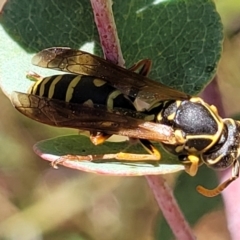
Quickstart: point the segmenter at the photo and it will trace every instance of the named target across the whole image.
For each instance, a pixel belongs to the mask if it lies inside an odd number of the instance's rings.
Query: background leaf
[[[12,37],[17,42],[26,50],[29,52],[35,52],[48,47],[57,46],[70,46],[73,48],[78,48],[88,41],[97,41],[98,37],[93,18],[90,2],[87,0],[82,0],[80,1],[74,0],[70,2],[65,0],[61,1],[53,0],[50,1],[46,0],[40,0],[36,1],[32,0],[27,0],[20,2],[16,0],[9,0],[5,5],[2,14],[1,21],[7,31]]]
[[[34,148],[36,153],[41,157],[47,160],[53,161],[59,159],[60,157],[68,154],[86,156],[84,155],[113,154],[123,151],[124,152],[143,154],[147,154],[147,153],[140,144],[135,144],[131,146],[128,141],[120,142],[106,142],[102,145],[98,146],[94,146],[91,142],[88,137],[84,136],[76,135],[68,135],[42,141],[36,144]],[[71,166],[75,169],[91,172],[102,174],[106,174],[124,176],[139,176],[143,175],[164,174],[170,173],[182,170],[184,170],[184,166],[179,164],[175,156],[170,156],[163,151],[161,151],[162,159],[158,166],[147,163],[125,163],[114,159],[103,162],[100,158],[97,164],[93,162],[85,161],[73,161],[69,160],[67,166]],[[155,144],[155,148],[156,146],[159,150],[159,144]]]

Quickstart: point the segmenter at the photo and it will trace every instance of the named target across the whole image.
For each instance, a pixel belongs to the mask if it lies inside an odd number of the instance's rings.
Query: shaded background
[[[13,239],[96,239],[100,240],[117,239],[121,240],[136,239],[173,239],[167,226],[162,218],[151,192],[148,187],[144,177],[119,177],[99,176],[68,169],[61,167],[57,170],[52,169],[47,162],[37,157],[32,151],[32,147],[37,141],[70,133],[77,133],[77,131],[52,128],[30,120],[19,114],[4,95],[0,92],[0,107],[1,111],[0,130],[0,221],[0,239],[6,232]],[[187,218],[193,227],[198,239],[230,239],[227,229],[221,198],[207,199],[195,193],[195,186],[204,180],[215,181],[215,173],[203,167],[196,178],[192,178],[183,173],[179,176],[172,174],[165,177],[171,186],[176,186],[175,194]],[[238,0],[220,0],[216,2],[225,27],[226,39],[224,43],[224,52],[219,68],[218,80],[223,97],[225,110],[228,116],[239,114],[240,64],[240,5]]]

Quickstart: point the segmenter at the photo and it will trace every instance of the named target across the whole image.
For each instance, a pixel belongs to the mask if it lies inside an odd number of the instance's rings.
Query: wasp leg
[[[207,189],[202,186],[197,186],[197,191],[201,194],[207,197],[214,197],[221,193],[227,186],[239,177],[239,164],[238,160],[236,160],[233,165],[232,170],[232,177],[227,180],[213,189]]]
[[[147,140],[143,139],[139,139],[140,142],[144,148],[149,154],[136,154],[130,153],[120,152],[116,154],[116,159],[123,161],[130,162],[138,162],[153,161],[158,164],[158,162],[161,158],[161,154],[160,153],[152,144],[152,143]]]
[[[56,169],[58,168],[58,164],[64,163],[64,162],[68,160],[73,161],[91,161],[89,162],[98,161],[106,162],[104,161],[110,159],[115,159],[121,162],[131,163],[134,162],[148,162],[153,161],[157,164],[161,157],[161,156],[160,152],[147,140],[139,140],[140,142],[143,146],[149,153],[150,154],[138,154],[121,152],[114,154],[91,155],[79,156],[81,155],[68,155],[62,156],[56,160],[52,162],[51,163],[52,167]]]
[[[103,143],[105,141],[110,137],[113,135],[102,132],[99,132],[91,131],[90,133],[90,137],[89,137],[91,141],[94,145],[98,145]]]
[[[44,78],[43,77],[36,73],[31,71],[27,72],[26,76],[29,80],[33,81],[37,82],[35,81],[40,81]]]
[[[62,156],[55,160],[51,162],[52,167],[56,169],[58,169],[58,165],[64,163],[66,161],[90,161],[88,162],[96,161],[100,159],[105,160],[112,159],[116,159],[116,154],[103,154],[99,155],[66,155]]]
[[[185,171],[191,176],[195,176],[197,172],[199,165],[201,164],[199,160],[199,157],[198,157],[194,155],[191,155],[187,156],[185,160],[181,160],[182,162],[188,164],[186,165],[185,166]]]
[[[147,76],[149,73],[151,69],[152,61],[149,59],[145,59],[138,61],[138,62],[129,68],[128,70],[133,71],[134,71],[134,72],[138,70],[138,74],[145,76]]]

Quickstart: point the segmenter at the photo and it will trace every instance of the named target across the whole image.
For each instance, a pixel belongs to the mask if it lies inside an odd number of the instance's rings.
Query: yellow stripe
[[[104,85],[105,83],[106,85],[106,81],[104,81],[100,79],[95,79],[94,78],[93,83],[96,87],[100,87]]]
[[[62,75],[60,75],[56,77],[51,84],[49,88],[48,94],[48,98],[52,98],[54,94],[55,89],[55,85],[62,79]]]
[[[33,86],[31,92],[32,94],[36,94],[38,87],[40,86],[39,96],[42,96],[43,95],[43,91],[42,93],[41,90],[43,84],[43,90],[44,92],[44,86],[49,80],[51,77],[47,77],[45,78],[41,79],[43,80],[38,80]],[[45,82],[46,80],[46,83]]]
[[[69,102],[71,100],[73,95],[74,89],[81,79],[81,77],[83,76],[79,75],[77,76],[73,79],[72,80],[68,86],[66,93],[65,100],[67,102]]]
[[[35,94],[34,90],[35,84],[37,84],[37,82],[31,85],[27,92],[29,94]]]
[[[107,106],[108,110],[112,110],[114,106],[114,99],[120,95],[122,93],[118,90],[113,91],[111,94],[109,94],[107,101]]]
[[[157,114],[157,120],[158,122],[162,121],[163,117],[162,115],[162,111],[159,111],[161,112]]]
[[[176,112],[173,112],[173,113],[167,116],[167,118],[169,121],[173,121],[176,115]]]

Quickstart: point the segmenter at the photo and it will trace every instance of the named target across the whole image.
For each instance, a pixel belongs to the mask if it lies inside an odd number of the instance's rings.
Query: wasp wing
[[[187,94],[176,90],[159,83],[137,73],[118,66],[104,59],[86,52],[69,48],[54,47],[54,48],[45,49],[35,55],[32,60],[32,64],[42,67],[49,68],[72,73],[93,76],[105,80],[125,94],[131,97],[138,98],[145,102],[150,103],[150,104],[156,101],[172,100],[177,99],[181,100],[190,98]]]
[[[167,126],[145,121],[141,113],[120,109],[113,112],[109,112],[101,106],[96,106],[92,107],[81,104],[70,103],[53,99],[44,98],[34,95],[17,92],[13,92],[11,98],[13,104],[18,111],[30,118],[39,122],[53,126],[72,128],[91,131],[93,130],[103,132],[136,138],[146,139],[171,144],[175,144],[176,142],[172,128]]]

